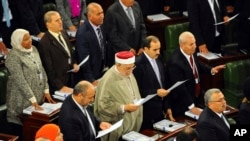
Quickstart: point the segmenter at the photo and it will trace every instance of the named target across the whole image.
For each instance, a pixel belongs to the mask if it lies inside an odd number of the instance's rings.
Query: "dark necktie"
[[[200,93],[200,86],[198,74],[196,67],[196,65],[194,63],[192,55],[190,55],[190,62],[193,73],[195,80],[196,85],[195,88],[195,96],[198,97]]]
[[[99,43],[102,54],[102,59],[104,59],[104,46],[102,33],[100,28],[95,29],[97,30],[99,42],[100,44]]]
[[[214,0],[213,5],[216,19],[216,23],[222,22],[221,13],[219,7],[216,2],[216,0]],[[216,28],[217,26],[217,31],[220,32],[221,32],[221,28],[222,30],[221,25],[217,25]]]
[[[64,43],[62,39],[63,38],[60,33],[58,36],[59,41],[64,48],[65,50],[68,54],[70,57],[70,52],[68,48]]]
[[[7,0],[2,0],[3,13],[5,13],[3,15],[6,21],[6,26],[9,27],[10,27],[11,23],[10,25],[10,17],[8,7]]]

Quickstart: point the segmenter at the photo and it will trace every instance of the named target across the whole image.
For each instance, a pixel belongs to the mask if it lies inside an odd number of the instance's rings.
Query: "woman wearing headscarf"
[[[16,29],[11,36],[11,41],[12,49],[9,53],[6,59],[5,63],[6,69],[7,67],[9,73],[7,85],[7,94],[6,98],[7,112],[7,120],[9,124],[9,129],[12,134],[17,135],[21,138],[22,136],[22,123],[19,117],[20,114],[22,114],[23,110],[31,105],[37,110],[41,110],[44,109],[40,106],[46,98],[48,102],[55,103],[52,99],[49,93],[49,89],[47,81],[47,76],[41,62],[39,54],[36,48],[32,45],[32,41],[30,35],[28,31],[23,29]]]

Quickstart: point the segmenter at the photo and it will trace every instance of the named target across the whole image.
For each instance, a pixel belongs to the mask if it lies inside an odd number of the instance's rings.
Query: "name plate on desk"
[[[154,129],[155,129],[166,132],[172,132],[177,130],[181,128],[186,126],[186,124],[175,122],[165,119],[162,120],[153,124]]]

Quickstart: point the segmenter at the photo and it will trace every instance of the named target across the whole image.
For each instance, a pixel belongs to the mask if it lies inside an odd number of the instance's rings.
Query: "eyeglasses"
[[[132,66],[134,67],[126,67],[125,70],[130,71],[130,70],[134,70],[136,67],[136,65]]]
[[[208,102],[221,102],[226,101],[225,98],[220,98],[222,99],[211,101]]]

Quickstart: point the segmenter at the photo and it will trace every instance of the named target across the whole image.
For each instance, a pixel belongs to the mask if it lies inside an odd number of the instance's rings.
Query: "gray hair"
[[[44,21],[45,25],[47,22],[51,22],[53,20],[51,18],[53,15],[60,14],[56,11],[49,11],[45,13],[44,17]]]
[[[187,38],[192,37],[194,38],[194,36],[191,32],[185,31],[186,32],[182,32],[179,37],[179,44],[187,43],[186,42]]]
[[[205,92],[204,99],[205,105],[208,105],[208,102],[212,100],[212,95],[215,93],[221,93],[221,90],[217,88],[212,88],[210,89]]]

